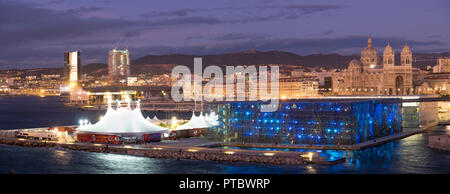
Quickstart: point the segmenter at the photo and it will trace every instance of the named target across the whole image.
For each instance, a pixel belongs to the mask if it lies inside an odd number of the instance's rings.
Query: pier
[[[140,144],[136,145],[132,144],[113,145],[107,144],[100,144],[81,142],[64,142],[26,139],[20,138],[0,136],[0,144],[4,144],[11,145],[29,147],[57,147],[74,150],[94,152],[123,154],[135,156],[157,158],[174,159],[178,160],[182,159],[199,160],[219,161],[226,162],[242,162],[259,163],[279,165],[302,165],[309,164],[332,165],[345,162],[345,158],[338,158],[331,160],[320,157],[318,153],[312,152],[270,151],[261,150],[227,149],[211,148],[212,145],[220,145],[220,142],[209,142],[201,138],[193,138],[177,140],[167,140],[160,142],[145,144]]]
[[[245,143],[227,143],[216,141],[211,141],[201,137],[185,138],[174,140],[163,140],[159,142],[155,142],[142,144],[121,144],[117,145],[109,144],[102,144],[86,142],[69,142],[63,141],[35,140],[15,137],[16,132],[20,131],[41,130],[46,128],[2,130],[0,134],[0,144],[3,144],[28,147],[57,147],[74,150],[104,153],[111,153],[122,154],[143,157],[173,159],[178,160],[183,159],[213,161],[230,162],[239,162],[260,163],[276,165],[304,165],[308,164],[333,165],[345,162],[347,158],[328,158],[321,156],[319,152],[309,151],[286,151],[286,149],[336,150],[360,150],[376,146],[407,137],[424,131],[419,129],[379,138],[374,140],[352,145],[311,145],[289,144],[273,144],[253,143],[249,144]],[[250,149],[244,148],[262,148],[262,150]],[[279,149],[281,150],[267,150],[263,148]]]

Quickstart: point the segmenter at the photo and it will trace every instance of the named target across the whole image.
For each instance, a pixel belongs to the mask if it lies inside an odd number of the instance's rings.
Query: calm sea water
[[[223,174],[232,173],[253,173],[257,174],[264,173],[276,174],[283,173],[306,173],[310,174],[319,173],[450,173],[450,152],[437,150],[427,147],[427,139],[428,135],[450,134],[450,126],[440,126],[427,133],[415,135],[404,139],[391,142],[380,146],[359,151],[322,151],[329,155],[339,157],[343,156],[348,158],[347,163],[331,166],[307,165],[300,166],[280,165],[282,166],[273,165],[204,161],[159,159],[112,154],[84,152],[58,148],[30,148],[4,145],[0,145],[0,173],[9,173],[12,169],[17,173],[150,173],[154,174],[169,173],[219,173]],[[9,129],[52,126],[57,125],[68,125],[77,124],[79,119],[88,119],[95,123],[104,111],[82,111],[73,107],[64,106],[63,99],[56,97],[0,97],[0,129]],[[149,116],[153,116],[153,113],[144,113]],[[164,117],[164,114],[158,114],[159,117]],[[188,115],[179,115],[183,118]]]

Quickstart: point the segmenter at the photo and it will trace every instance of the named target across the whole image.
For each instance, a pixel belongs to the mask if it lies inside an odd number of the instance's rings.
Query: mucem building
[[[261,112],[260,107],[264,102],[257,101],[245,102],[226,102],[210,104],[209,109],[218,113],[220,121],[220,125],[212,129],[207,135],[210,139],[219,140],[225,142],[248,143],[295,144],[334,145],[351,145],[402,132],[402,113],[401,108],[402,104],[399,99],[379,99],[373,100],[365,99],[334,99],[330,100],[316,99],[284,101],[279,103],[278,111],[272,112]]]

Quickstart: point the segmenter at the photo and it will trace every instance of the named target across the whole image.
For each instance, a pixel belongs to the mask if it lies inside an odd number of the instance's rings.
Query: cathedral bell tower
[[[411,50],[407,44],[406,43],[401,52],[401,65],[404,66],[412,66],[412,54]]]
[[[392,66],[394,65],[395,57],[395,53],[389,43],[388,44],[385,48],[383,54],[383,66]]]

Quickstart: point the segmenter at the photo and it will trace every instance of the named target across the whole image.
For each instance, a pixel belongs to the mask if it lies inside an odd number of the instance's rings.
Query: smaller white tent
[[[217,123],[210,117],[204,117],[202,112],[199,116],[195,116],[195,113],[193,112],[191,119],[186,123],[177,127],[175,130],[197,129],[208,128],[216,126],[215,124],[219,124],[218,123],[218,121],[216,119]],[[215,119],[215,116],[214,117]]]
[[[158,116],[155,115],[152,120],[155,122],[160,122],[161,120],[156,117]]]
[[[212,112],[212,113],[208,115],[209,114],[206,114],[205,119],[208,123],[214,127],[214,126],[218,126],[219,124],[218,118],[219,120],[219,118],[217,114],[214,113],[216,112]]]

